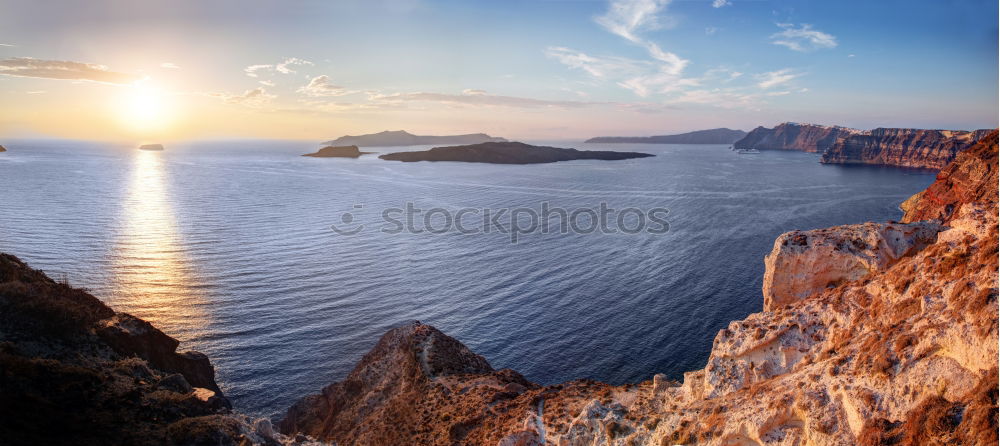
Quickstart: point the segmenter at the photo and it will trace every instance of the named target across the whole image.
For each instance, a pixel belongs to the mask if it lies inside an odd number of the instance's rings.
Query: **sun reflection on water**
[[[206,322],[203,296],[199,291],[199,284],[185,252],[177,226],[169,195],[166,166],[161,152],[135,151],[133,155],[132,172],[121,214],[121,229],[113,253],[113,289],[109,304],[121,311],[125,311],[147,320],[165,332],[183,341],[197,339]]]

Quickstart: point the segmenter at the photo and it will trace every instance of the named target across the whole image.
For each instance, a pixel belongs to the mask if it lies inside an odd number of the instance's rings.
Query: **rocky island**
[[[635,158],[651,157],[655,155],[637,152],[595,151],[583,151],[579,150],[544,146],[535,146],[518,142],[487,142],[485,143],[459,146],[439,147],[424,151],[402,152],[380,155],[380,159],[406,162],[429,161],[451,161],[502,164],[527,164],[548,163],[573,160],[621,160]]]
[[[356,144],[349,146],[329,146],[321,148],[317,152],[301,155],[307,157],[318,157],[323,158],[330,157],[357,158],[364,154],[375,153],[373,152],[361,152]]]
[[[719,128],[715,129],[703,130],[679,134],[642,137],[611,137],[607,136],[588,139],[584,143],[637,143],[660,144],[731,144],[743,138],[747,133],[741,130],[734,130],[726,128]]]
[[[160,144],[146,144],[138,146],[140,150],[151,151],[163,151],[164,147]]]
[[[505,138],[494,137],[481,133],[457,135],[433,136],[415,135],[402,130],[398,131],[385,131],[377,133],[354,136],[348,135],[323,143],[324,145],[341,146],[354,145],[366,147],[409,146],[413,145],[456,144],[474,144],[486,142],[506,142]]]

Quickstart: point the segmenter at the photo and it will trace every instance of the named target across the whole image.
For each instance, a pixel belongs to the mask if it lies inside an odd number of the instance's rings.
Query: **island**
[[[542,146],[535,146],[519,142],[488,142],[478,144],[442,147],[437,147],[423,151],[400,152],[382,155],[378,158],[386,160],[407,162],[426,161],[451,161],[502,164],[529,164],[548,163],[573,160],[621,160],[635,158],[651,157],[655,155],[638,152],[590,151]]]
[[[475,144],[486,142],[506,142],[505,138],[494,137],[481,133],[456,135],[434,136],[415,135],[405,131],[385,131],[377,133],[354,136],[350,135],[340,137],[336,139],[321,143],[325,145],[340,146],[355,145],[363,147],[378,147],[424,145],[439,145]]]
[[[139,146],[140,151],[141,150],[150,151],[163,151],[164,149],[162,145],[160,144],[145,144]]]
[[[357,145],[352,145],[348,146],[327,146],[322,148],[317,152],[301,155],[307,157],[331,158],[335,157],[344,158],[357,158],[364,154],[369,154],[375,152],[361,152]]]
[[[1,145],[0,146],[0,152],[5,152],[7,151],[5,147]]]
[[[746,134],[744,131],[725,128],[715,128],[717,129],[702,130],[679,134],[635,137],[609,136],[596,137],[586,140],[585,143],[633,143],[656,144],[731,144],[743,138]]]

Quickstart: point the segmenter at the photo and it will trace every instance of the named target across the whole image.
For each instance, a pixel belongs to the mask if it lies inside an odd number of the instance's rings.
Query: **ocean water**
[[[780,232],[900,218],[899,203],[934,181],[931,173],[891,168],[820,165],[816,154],[774,151],[741,156],[720,145],[614,145],[544,142],[561,147],[644,151],[657,157],[622,161],[582,161],[520,166],[456,163],[404,163],[381,161],[371,154],[358,159],[318,159],[297,156],[318,148],[302,141],[219,141],[168,144],[165,152],[144,152],[128,147],[91,141],[3,141],[10,151],[0,154],[0,250],[15,254],[54,277],[88,289],[115,308],[145,318],[182,342],[182,349],[196,349],[211,356],[221,385],[240,411],[275,416],[298,398],[342,378],[387,329],[414,319],[437,326],[488,359],[495,368],[512,368],[543,385],[585,377],[617,383],[636,382],[662,372],[673,378],[703,366],[717,330],[762,308],[763,258]],[[521,235],[515,244],[506,233],[385,233],[381,211],[407,205],[426,210],[541,208],[543,203],[569,211],[600,208],[669,209],[667,233],[535,233]],[[330,230],[333,223],[349,229],[365,226],[352,236]],[[438,230],[446,223],[443,210],[430,220]],[[423,147],[369,149],[379,153]],[[637,225],[634,213],[624,221]]]

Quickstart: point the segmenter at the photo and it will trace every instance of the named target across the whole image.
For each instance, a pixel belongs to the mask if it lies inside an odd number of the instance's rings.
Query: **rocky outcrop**
[[[820,163],[833,164],[869,164],[932,169],[941,169],[953,160],[958,153],[970,147],[991,132],[992,130],[962,131],[909,129],[893,128],[878,128],[867,132],[847,135],[838,140],[823,153]]]
[[[758,127],[748,133],[745,137],[734,143],[734,149],[781,150],[795,150],[809,152],[822,153],[841,138],[849,135],[863,133],[859,130],[836,126],[827,126],[786,122],[778,125],[773,128]]]
[[[658,375],[643,383],[615,386],[584,380],[549,386],[534,386],[510,371],[502,380],[475,355],[430,327],[416,324],[391,331],[345,380],[293,406],[281,426],[285,432],[303,431],[343,445],[401,443],[443,445],[850,445],[997,444],[998,266],[996,136],[961,154],[928,190],[908,201],[906,223],[864,224],[785,234],[778,240],[766,267],[773,297],[765,311],[731,323],[717,334],[705,368],[685,373],[682,384]],[[434,373],[435,367],[422,367],[428,346],[444,341],[454,372]],[[823,273],[809,278],[809,270]],[[928,216],[936,221],[917,222]]]
[[[833,288],[843,283],[857,280],[869,274],[885,270],[901,258],[912,254],[934,242],[942,226],[932,222],[919,222],[910,224],[886,223],[870,223],[841,226],[809,231],[791,231],[778,237],[771,252],[765,259],[765,274],[763,282],[764,311],[774,311],[788,304],[829,288]]]
[[[123,313],[117,313],[86,292],[52,280],[43,273],[30,268],[14,256],[0,253],[0,440],[5,445],[267,445],[290,444],[295,441],[274,433],[267,422],[231,413],[229,404],[216,383],[212,367],[205,356],[196,352],[176,353],[178,342],[145,321]]]
[[[0,152],[6,152],[7,150],[4,146],[0,145]]]
[[[353,158],[357,158],[364,154],[374,153],[372,152],[361,152],[356,144],[349,146],[329,146],[321,148],[317,152],[301,155],[307,157],[334,157]]]
[[[482,428],[484,420],[495,415],[505,401],[515,398],[535,386],[511,370],[495,371],[484,358],[469,351],[465,346],[430,326],[415,322],[389,331],[344,380],[324,388],[320,394],[306,397],[290,408],[278,427],[282,432],[290,434],[301,432],[323,439],[335,440],[339,444],[448,444],[467,442],[471,432]]]
[[[380,155],[379,159],[408,162],[427,161],[451,161],[502,164],[532,164],[576,160],[620,160],[655,156],[650,154],[634,152],[600,151],[583,151],[572,149],[530,145],[518,142],[489,142],[479,144],[445,147],[438,147],[425,151],[402,152]]]
[[[146,144],[138,146],[140,150],[151,151],[163,151],[164,147],[160,144]]]
[[[493,137],[483,133],[437,136],[415,135],[404,131],[384,131],[378,133],[354,136],[348,135],[323,143],[324,145],[339,146],[354,145],[364,147],[374,147],[424,145],[447,144],[451,145],[462,144],[476,144],[486,142],[506,142],[505,138]]]
[[[661,144],[731,144],[743,138],[747,133],[741,130],[734,130],[726,128],[718,128],[716,129],[704,130],[672,135],[663,135],[643,137],[597,137],[586,140],[585,143],[638,143]]]
[[[997,205],[996,185],[998,180],[998,158],[996,148],[998,141],[998,132],[994,130],[984,137],[973,147],[958,154],[954,162],[939,172],[935,182],[925,190],[905,201],[901,206],[905,212],[903,221],[938,220],[948,223],[964,203],[983,203],[986,208]]]

